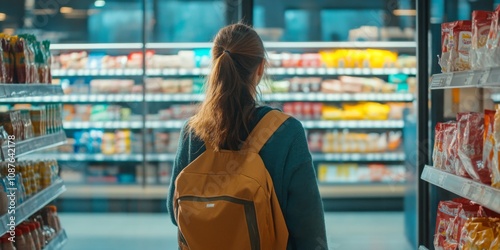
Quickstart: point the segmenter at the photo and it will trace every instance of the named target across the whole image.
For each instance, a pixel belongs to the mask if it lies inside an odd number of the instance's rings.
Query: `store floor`
[[[64,250],[176,250],[176,228],[170,223],[168,215],[164,214],[61,214],[60,218],[70,238]],[[326,218],[329,246],[331,250],[407,250],[412,249],[406,241],[404,235],[403,212],[336,212],[326,214]]]

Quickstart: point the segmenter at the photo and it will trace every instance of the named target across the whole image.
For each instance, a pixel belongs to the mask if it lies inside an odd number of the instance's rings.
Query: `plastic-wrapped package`
[[[500,29],[499,25],[500,13],[500,4],[492,14],[492,18],[488,36],[486,46],[487,50],[487,54],[486,67],[500,66]]]
[[[491,173],[492,173],[494,166],[495,146],[495,142],[493,130],[494,130],[495,117],[496,111],[492,110],[484,110],[484,131],[483,154],[483,160],[484,168],[488,170],[490,176],[486,176],[483,178],[488,178],[490,179],[487,183],[491,183]]]
[[[442,169],[450,173],[456,174],[454,166],[455,162],[457,158],[457,145],[456,141],[457,133],[457,121],[451,121],[446,123],[446,125],[443,131],[443,148],[444,158],[443,165]]]
[[[443,169],[444,171],[444,165],[445,157],[443,141],[444,139],[444,131],[445,123],[437,123],[435,129],[435,134],[434,147],[432,159],[433,159],[433,166],[438,169]]]
[[[470,176],[473,180],[489,184],[491,181],[489,171],[484,167],[483,160],[483,151],[484,117],[483,113],[460,113],[457,115],[458,125],[458,155],[462,164],[463,168],[457,169],[457,174],[464,177]]]
[[[439,58],[439,64],[441,67],[442,72],[449,72],[451,71],[449,63],[450,53],[450,36],[451,30],[454,26],[454,22],[450,22],[446,23],[442,23],[441,26],[441,41],[442,53],[440,57]]]
[[[472,44],[470,54],[470,61],[472,69],[480,69],[486,67],[487,54],[487,50],[486,45],[491,25],[493,14],[493,12],[489,11],[473,11],[472,16]]]
[[[492,186],[498,188],[500,188],[500,166],[499,155],[498,153],[500,149],[500,111],[498,108],[494,116],[493,129],[493,134],[492,139],[494,144],[493,155],[493,159],[491,167],[492,174],[491,177]]]
[[[447,239],[448,237],[447,233],[449,232],[448,228],[453,225],[454,221],[458,214],[459,210],[462,205],[459,203],[451,201],[441,201],[438,206],[438,210],[437,212],[435,233],[434,240],[434,246],[436,250],[443,250],[450,247]]]

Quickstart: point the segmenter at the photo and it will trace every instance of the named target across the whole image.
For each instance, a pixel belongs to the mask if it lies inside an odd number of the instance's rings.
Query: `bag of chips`
[[[460,208],[463,204],[452,201],[441,201],[438,206],[438,210],[437,212],[435,233],[434,240],[434,246],[436,250],[444,250],[445,248],[449,248],[448,237],[447,232],[449,232],[448,228],[453,224]]]
[[[493,155],[492,157],[493,159],[491,163],[491,180],[492,186],[496,188],[500,188],[500,161],[498,151],[499,153],[500,147],[500,109],[497,109],[494,116],[492,140],[494,144]]]
[[[456,174],[454,166],[455,166],[455,162],[457,157],[457,146],[456,142],[457,132],[457,121],[451,121],[447,122],[443,132],[443,142],[444,154],[445,158],[443,164],[444,164],[443,169],[450,173]]]
[[[500,33],[499,35],[500,29],[499,25],[500,13],[500,4],[492,14],[490,27],[486,45],[487,53],[486,67],[491,67],[500,66]]]
[[[463,168],[457,170],[457,174],[465,177],[469,176],[476,181],[486,183],[490,183],[490,171],[484,167],[483,160],[483,151],[484,117],[483,113],[460,113],[457,115],[458,125],[458,155],[462,164]]]
[[[444,160],[445,162],[444,147],[443,143],[444,135],[444,131],[445,123],[437,123],[435,129],[435,138],[434,143],[433,158],[432,156],[433,162],[433,166],[438,169],[444,169]]]
[[[439,56],[439,64],[441,67],[442,72],[450,72],[451,70],[449,62],[450,58],[450,37],[451,31],[453,27],[456,24],[453,22],[449,22],[447,23],[442,23],[441,26],[441,43],[442,53],[440,58]]]
[[[470,61],[472,69],[479,69],[484,68],[486,64],[486,60],[487,50],[486,45],[491,25],[493,14],[493,12],[489,11],[472,11],[472,44],[470,54]]]

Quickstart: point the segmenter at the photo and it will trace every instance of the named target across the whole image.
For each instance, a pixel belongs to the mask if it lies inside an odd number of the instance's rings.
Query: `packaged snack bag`
[[[457,132],[457,121],[451,121],[447,122],[443,132],[443,152],[445,157],[443,163],[444,164],[443,169],[450,173],[456,174],[454,166],[457,156],[457,146],[456,142]]]
[[[462,229],[467,221],[472,218],[480,216],[481,208],[478,204],[473,204],[466,199],[454,199],[453,201],[461,204],[456,217],[453,222],[449,227],[447,233],[448,239],[447,237],[447,242],[451,243],[457,247],[460,241],[461,233]]]
[[[435,232],[434,241],[434,246],[436,250],[443,250],[445,246],[448,238],[447,233],[449,227],[454,221],[457,216],[459,209],[463,204],[451,201],[441,201],[438,206]]]
[[[492,140],[494,144],[493,155],[493,159],[491,163],[491,173],[492,171],[491,178],[492,186],[498,188],[500,188],[500,169],[499,162],[500,164],[499,156],[498,152],[500,148],[500,109],[497,109],[494,116]]]
[[[483,160],[484,168],[489,172],[490,176],[490,181],[485,183],[491,183],[491,170],[492,172],[494,161],[493,163],[495,152],[494,147],[495,143],[493,133],[494,126],[495,116],[496,111],[490,110],[484,110],[484,122],[483,155]]]
[[[437,122],[435,130],[434,143],[434,150],[432,153],[432,158],[433,164],[435,168],[444,170],[445,166],[446,157],[445,150],[444,137],[446,125],[446,123]]]
[[[449,63],[450,65],[451,71],[461,71],[470,70],[470,66],[469,55],[471,47],[472,41],[472,25],[471,21],[467,20],[461,21],[456,21],[452,28],[449,39],[450,43],[449,49],[450,53],[450,59]]]
[[[493,13],[491,19],[491,23],[488,36],[486,45],[487,53],[486,67],[492,67],[500,65],[500,33],[499,35],[500,29],[499,25],[500,13],[500,4]]]
[[[482,153],[483,145],[484,121],[484,115],[481,113],[460,113],[457,115],[458,125],[458,155],[463,165],[463,169],[458,169],[457,172],[460,176],[470,176],[473,180],[486,183],[490,183],[490,173],[484,166],[482,158],[483,158],[483,151]],[[467,175],[463,172],[467,172]]]
[[[450,58],[450,37],[451,31],[453,27],[455,24],[455,22],[449,22],[447,23],[442,23],[441,27],[441,31],[442,53],[440,58],[439,59],[439,63],[441,67],[442,72],[450,72],[451,70],[449,62]]]
[[[487,52],[486,45],[491,25],[493,14],[493,12],[489,11],[473,11],[472,16],[472,42],[470,54],[470,61],[472,69],[477,69],[484,68],[486,64],[486,58]]]

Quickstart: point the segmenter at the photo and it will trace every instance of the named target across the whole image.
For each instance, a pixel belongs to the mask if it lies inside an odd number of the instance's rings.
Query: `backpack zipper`
[[[226,201],[244,206],[246,220],[250,239],[251,246],[251,250],[260,250],[260,237],[259,235],[257,221],[255,207],[253,202],[232,197],[226,196],[211,197],[207,198],[206,197],[188,196],[185,196],[178,198],[178,202],[183,201],[205,202],[218,201]],[[183,241],[187,245],[186,240],[182,236]]]

